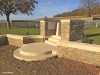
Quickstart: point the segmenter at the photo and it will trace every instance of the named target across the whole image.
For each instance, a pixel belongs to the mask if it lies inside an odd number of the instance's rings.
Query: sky
[[[31,20],[30,19],[42,18],[46,16],[48,17],[52,17],[57,14],[61,14],[61,13],[70,11],[75,9],[79,7],[79,0],[36,0],[38,1],[38,5],[37,3],[34,12],[33,10],[33,15],[28,16],[28,15],[19,14],[15,15],[11,14],[10,16],[10,20],[29,20],[27,19]],[[6,16],[4,15],[5,16],[0,16],[0,20],[6,20]]]

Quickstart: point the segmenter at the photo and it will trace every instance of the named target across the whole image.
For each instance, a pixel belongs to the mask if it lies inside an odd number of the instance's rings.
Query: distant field
[[[99,44],[100,46],[100,27],[98,28],[97,29],[95,25],[91,25],[93,26],[89,29],[86,29],[84,33],[85,33],[85,35],[91,39],[92,39],[94,44]]]
[[[5,28],[0,28],[0,34],[12,34],[25,35],[39,35],[40,33],[40,29],[38,28],[13,28],[9,29]]]

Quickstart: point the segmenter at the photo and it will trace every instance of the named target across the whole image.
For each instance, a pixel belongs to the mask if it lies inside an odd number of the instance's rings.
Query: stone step
[[[27,56],[36,56],[46,54],[44,55],[48,54],[52,54],[52,51],[54,48],[55,47],[44,43],[32,43],[30,44],[26,44],[26,45],[21,47],[20,49],[20,53]]]
[[[50,51],[40,52],[42,51],[38,52],[34,52],[36,51],[32,52],[24,50],[21,50],[20,48],[20,52],[22,55],[29,56],[34,56],[43,55],[52,54],[52,53],[51,49]]]
[[[57,42],[52,41],[48,40],[44,42],[46,43],[53,46],[57,46]]]
[[[58,57],[56,55],[52,54],[45,55],[33,56],[26,56],[21,54],[19,49],[17,50],[15,50],[13,54],[15,58],[19,59],[19,60],[32,61],[33,61],[46,60],[46,59],[54,57]]]
[[[58,42],[59,40],[60,39],[52,38],[47,39],[54,42]]]
[[[23,46],[26,46],[26,44],[23,44]]]
[[[59,39],[60,41],[61,37],[59,36],[54,35],[50,37],[52,38]]]
[[[57,55],[57,51],[56,50],[52,50],[52,54]]]

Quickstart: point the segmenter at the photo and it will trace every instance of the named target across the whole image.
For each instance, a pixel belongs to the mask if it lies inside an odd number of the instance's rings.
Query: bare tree
[[[37,5],[37,1],[33,0],[0,0],[0,15],[4,15],[2,14],[6,15],[7,21],[7,27],[10,28],[11,28],[10,23],[10,17],[9,19],[10,14],[16,14],[17,12],[21,12],[23,14],[29,14],[27,15],[32,14],[33,9],[34,11],[35,5],[36,3]]]
[[[88,15],[87,13],[88,17],[91,17],[93,8],[98,1],[99,0],[80,0],[80,4],[82,8],[84,8],[88,10]]]

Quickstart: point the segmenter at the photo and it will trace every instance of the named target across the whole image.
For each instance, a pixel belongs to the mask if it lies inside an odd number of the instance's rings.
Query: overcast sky
[[[65,12],[70,11],[79,7],[79,0],[36,0],[38,1],[38,5],[37,3],[35,10],[33,11],[33,15],[28,16],[28,15],[19,14],[15,15],[11,14],[10,17],[11,20],[23,20],[28,19],[41,18],[47,16],[47,17],[51,17],[57,14],[59,14]],[[0,20],[6,20],[6,17],[4,16],[0,16]]]

